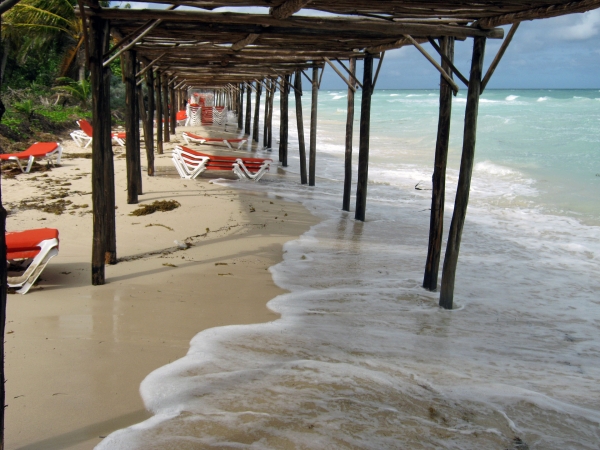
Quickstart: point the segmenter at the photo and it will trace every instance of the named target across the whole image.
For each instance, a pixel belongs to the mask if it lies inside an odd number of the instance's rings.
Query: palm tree
[[[7,50],[13,50],[19,62],[23,63],[30,51],[43,51],[56,43],[58,39],[65,51],[59,75],[64,77],[76,61],[79,65],[79,80],[85,79],[85,67],[83,63],[84,59],[82,54],[77,58],[78,54],[83,52],[83,33],[81,20],[75,15],[75,0],[22,0],[3,16],[2,38],[5,44],[4,58],[1,69],[3,73],[6,62]]]

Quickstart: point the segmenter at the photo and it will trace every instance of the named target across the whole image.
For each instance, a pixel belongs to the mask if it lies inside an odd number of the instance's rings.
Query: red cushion
[[[16,259],[32,258],[36,256],[39,251],[39,244],[43,241],[51,239],[58,239],[59,233],[57,229],[45,228],[16,232],[6,232],[7,260]]]
[[[88,121],[84,119],[80,119],[80,120],[76,122],[78,123],[82,131],[90,137],[93,137],[93,130],[92,126]]]
[[[58,148],[59,144],[55,142],[43,142],[41,143],[35,143],[26,150],[18,153],[12,154],[4,154],[0,155],[0,159],[4,160],[8,160],[12,157],[16,157],[20,159],[27,159],[31,156],[38,157],[42,157],[55,150]]]

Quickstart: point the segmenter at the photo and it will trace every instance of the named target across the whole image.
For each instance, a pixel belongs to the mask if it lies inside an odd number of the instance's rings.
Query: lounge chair
[[[190,179],[194,179],[202,173],[207,170],[233,171],[241,180],[251,179],[258,182],[262,177],[270,168],[273,161],[271,159],[249,158],[242,158],[230,156],[211,155],[198,152],[183,146],[178,146],[173,150],[172,159],[174,164],[178,172],[182,178]]]
[[[51,159],[52,155],[56,157],[56,164],[60,164],[62,153],[62,146],[56,142],[43,142],[41,143],[35,143],[26,150],[22,152],[13,154],[0,154],[0,160],[5,161],[16,161],[19,167],[23,173],[29,173],[36,158],[39,159],[46,159],[54,165],[54,163]],[[24,169],[21,160],[27,160],[28,162],[26,167]]]
[[[237,149],[241,148],[241,146],[249,140],[246,138],[235,139],[227,138],[212,138],[204,137],[187,132],[183,132],[182,135],[187,144],[190,144],[190,142],[202,144],[206,142],[222,142],[226,144],[230,148],[232,148],[231,143],[237,143]]]
[[[201,116],[200,118],[201,110],[201,106],[196,103],[188,103],[186,107],[186,111],[187,119],[184,126],[199,126],[201,123]]]
[[[184,126],[186,123],[188,118],[187,114],[185,110],[181,110],[176,113],[176,121],[178,126]]]
[[[24,272],[16,276],[8,276],[8,286],[12,288],[17,288],[17,293],[24,294],[28,291],[35,282],[46,266],[50,259],[58,254],[59,238],[58,240],[59,230],[48,228],[41,228],[18,232],[6,232],[7,262],[14,266],[19,266],[24,267]],[[9,273],[13,271],[9,266]]]
[[[93,130],[92,126],[86,119],[81,119],[75,122],[80,126],[80,130],[76,130],[71,133],[70,134],[73,139],[80,147],[87,148],[92,141],[93,137]],[[125,143],[126,133],[124,132],[111,132],[111,139],[117,144],[123,147]]]

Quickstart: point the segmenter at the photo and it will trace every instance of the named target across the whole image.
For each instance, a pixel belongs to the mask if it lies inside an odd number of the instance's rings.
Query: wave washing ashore
[[[533,449],[597,449],[600,438],[600,294],[600,151],[600,91],[489,91],[482,97],[473,183],[456,278],[455,311],[439,310],[438,295],[421,289],[428,238],[430,187],[437,118],[437,93],[433,91],[377,91],[374,96],[366,223],[353,221],[353,213],[341,212],[345,92],[320,92],[316,188],[298,185],[296,147],[292,146],[288,178],[245,187],[301,202],[322,220],[298,240],[285,245],[284,261],[270,269],[277,284],[291,292],[273,299],[268,306],[282,315],[281,319],[265,324],[213,328],[196,335],[187,356],[148,375],[140,389],[147,407],[156,414],[151,420],[108,436],[98,449],[297,448],[391,448],[489,449],[518,448],[516,437]],[[455,98],[445,224],[447,233],[457,179],[465,95]]]

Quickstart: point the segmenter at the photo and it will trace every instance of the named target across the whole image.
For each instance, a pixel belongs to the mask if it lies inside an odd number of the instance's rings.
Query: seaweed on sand
[[[160,211],[164,212],[173,210],[181,206],[180,203],[174,200],[158,200],[149,205],[140,205],[140,207],[129,214],[131,216],[141,216],[151,214],[155,212]]]

